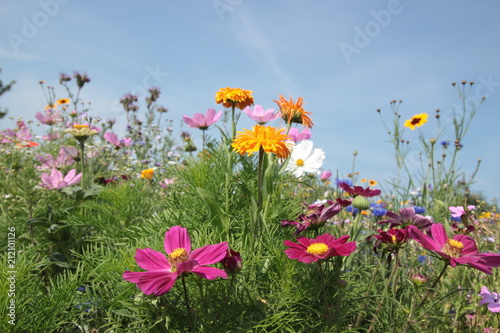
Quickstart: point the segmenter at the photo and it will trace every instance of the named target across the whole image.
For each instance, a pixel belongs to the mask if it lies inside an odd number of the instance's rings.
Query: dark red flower
[[[359,196],[368,197],[372,197],[377,196],[381,194],[381,190],[375,189],[370,189],[370,187],[364,188],[360,186],[355,186],[351,187],[347,184],[343,182],[339,182],[338,185],[341,188],[346,192],[353,197]]]

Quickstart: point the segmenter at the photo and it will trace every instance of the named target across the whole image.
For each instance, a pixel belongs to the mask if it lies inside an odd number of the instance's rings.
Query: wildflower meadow
[[[356,172],[356,151],[353,155],[352,170],[324,170],[323,163],[329,156],[314,142],[314,122],[321,122],[321,115],[305,109],[303,97],[276,95],[276,100],[258,100],[251,90],[217,86],[206,105],[219,107],[186,114],[180,119],[168,119],[168,108],[158,103],[162,91],[152,86],[143,100],[127,92],[120,101],[127,124],[120,127],[114,119],[102,119],[80,92],[93,82],[88,74],[76,72],[72,75],[61,74],[57,82],[39,82],[46,98],[33,113],[33,119],[17,119],[9,113],[0,120],[7,129],[0,132],[1,267],[0,274],[0,332],[159,332],[500,332],[500,213],[473,185],[477,170],[463,170],[459,160],[467,130],[481,104],[465,103],[474,82],[451,83],[463,108],[454,111],[451,123],[441,123],[440,112],[403,116],[404,104],[394,99],[388,109],[373,109],[373,116],[381,115],[378,130],[387,132],[389,142],[379,142],[394,147],[394,156],[385,156],[398,170],[390,180]],[[408,166],[409,149],[421,150],[420,167]],[[256,123],[245,129],[238,124],[241,117],[248,117]],[[426,135],[425,127],[435,127],[433,138]],[[406,137],[419,137],[411,146]],[[183,130],[174,125],[183,122]]]

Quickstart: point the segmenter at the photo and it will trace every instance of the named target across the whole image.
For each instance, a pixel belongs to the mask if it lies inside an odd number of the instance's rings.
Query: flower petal
[[[167,271],[163,270],[161,271],[131,272],[129,271],[124,272],[122,276],[123,276],[124,280],[137,284],[138,288],[142,290],[145,294],[149,295],[153,294],[156,296],[160,296],[164,294],[170,290],[173,286],[177,278],[177,274]]]
[[[167,254],[171,253],[175,250],[180,248],[184,248],[188,254],[191,252],[191,242],[188,233],[187,229],[180,226],[172,226],[165,234],[164,247]]]
[[[227,274],[224,270],[213,267],[207,266],[198,266],[194,268],[190,271],[198,275],[203,278],[211,280],[215,279],[218,277],[227,278]]]
[[[228,246],[227,242],[220,242],[222,243],[211,245],[207,245],[198,249],[194,250],[191,254],[189,258],[197,261],[201,265],[207,265],[217,263],[225,257],[228,250]]]
[[[139,266],[140,267],[147,270],[155,270],[170,269],[171,265],[170,264],[163,253],[153,250],[149,248],[143,249],[137,249],[135,256],[136,261]]]

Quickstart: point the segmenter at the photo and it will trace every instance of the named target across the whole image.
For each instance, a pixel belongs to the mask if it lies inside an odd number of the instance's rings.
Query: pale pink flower
[[[53,168],[50,175],[42,172],[41,177],[42,183],[39,183],[39,185],[45,188],[50,189],[59,189],[77,184],[81,179],[83,175],[82,173],[76,175],[76,169],[70,170],[67,175],[63,177],[62,173],[58,170]]]
[[[280,117],[280,112],[274,113],[274,109],[266,109],[265,111],[261,105],[256,105],[253,107],[255,108],[247,107],[243,110],[251,119],[255,120],[258,124],[263,125],[279,117]]]
[[[292,141],[296,143],[303,140],[308,140],[310,139],[312,135],[309,129],[308,128],[304,128],[300,133],[299,130],[295,127],[291,127],[288,134]]]
[[[479,304],[480,305],[482,305],[487,304],[488,310],[494,313],[496,313],[500,312],[500,294],[496,292],[490,292],[486,286],[483,286],[479,295],[483,298],[481,300]]]
[[[62,122],[63,120],[60,115],[60,111],[49,108],[45,110],[44,109],[44,113],[40,112],[35,113],[35,118],[40,121],[40,123],[48,125],[53,125]]]
[[[198,128],[202,130],[206,130],[211,125],[218,121],[222,115],[222,111],[217,112],[212,108],[207,110],[206,115],[201,113],[197,113],[191,118],[185,115],[183,117],[183,121],[190,127],[194,128]]]
[[[125,138],[121,140],[119,140],[116,134],[110,132],[106,132],[104,135],[104,139],[115,146],[116,148],[120,148],[131,145],[133,140],[130,138]]]
[[[463,215],[465,215],[465,210],[463,206],[450,206],[449,209],[452,214],[451,216],[454,217],[460,217]],[[475,205],[470,205],[466,208],[469,210],[471,210],[475,209]]]

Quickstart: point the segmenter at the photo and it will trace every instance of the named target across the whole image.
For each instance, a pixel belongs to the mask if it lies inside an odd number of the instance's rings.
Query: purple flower
[[[253,109],[251,107],[247,107],[243,110],[251,119],[255,120],[258,124],[263,125],[270,121],[274,120],[275,119],[281,115],[278,111],[275,115],[274,110],[275,109],[266,109],[265,111],[261,105],[255,105]]]
[[[483,286],[479,295],[483,298],[481,300],[478,305],[482,305],[487,304],[488,310],[494,313],[496,313],[500,312],[500,294],[495,292],[490,292],[486,286]]]
[[[431,226],[434,222],[431,220],[421,215],[415,213],[414,207],[408,207],[399,210],[399,215],[391,211],[387,211],[386,215],[389,219],[378,222],[381,224],[390,223],[390,228],[393,228],[397,226],[405,227],[409,225],[413,225],[419,229],[423,231],[427,231]]]
[[[41,177],[42,183],[39,183],[39,185],[45,188],[50,189],[59,189],[77,184],[81,179],[83,175],[82,173],[76,175],[76,169],[70,170],[67,175],[63,177],[61,172],[54,168],[49,176],[48,174],[42,172]]]
[[[297,128],[293,127],[291,127],[288,134],[292,141],[296,143],[303,140],[308,140],[310,139],[312,135],[309,129],[308,128],[304,128],[301,133]]]
[[[332,217],[336,215],[342,210],[342,206],[336,202],[328,201],[328,206],[325,206],[325,204],[317,203],[309,205],[307,214],[300,214],[296,221],[281,220],[281,225],[284,227],[288,226],[292,226],[296,227],[296,231],[293,236],[296,236],[305,230],[309,229],[314,230],[324,226],[327,221]]]
[[[201,113],[197,113],[191,118],[185,115],[183,117],[183,121],[190,127],[194,128],[198,128],[202,130],[206,130],[211,125],[218,121],[222,115],[222,110],[216,113],[215,109],[211,108],[207,110],[206,115]]]

